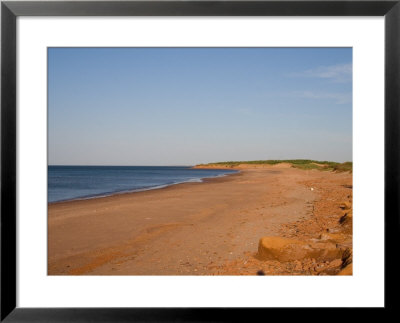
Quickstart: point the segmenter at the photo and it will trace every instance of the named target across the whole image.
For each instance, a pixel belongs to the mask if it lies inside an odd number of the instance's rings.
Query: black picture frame
[[[298,1],[260,0],[262,1],[71,1],[67,2],[51,1],[42,2],[32,1],[2,1],[1,6],[1,282],[1,313],[0,320],[7,322],[118,322],[145,321],[149,322],[184,321],[247,321],[262,313],[266,309],[190,308],[24,308],[16,307],[17,292],[16,285],[16,151],[16,19],[20,16],[385,16],[385,22],[385,257],[385,309],[396,309],[395,294],[399,285],[398,273],[394,273],[398,252],[396,239],[400,232],[399,205],[400,152],[399,148],[400,73],[400,0],[360,1],[334,1],[330,0]]]

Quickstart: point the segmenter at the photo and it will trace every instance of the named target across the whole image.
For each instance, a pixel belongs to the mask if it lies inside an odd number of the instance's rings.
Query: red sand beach
[[[202,183],[186,183],[155,190],[117,195],[106,197],[48,204],[48,275],[253,275],[257,274],[276,275],[320,275],[351,274],[352,240],[352,174],[348,172],[338,172],[294,169],[286,163],[273,166],[267,165],[238,167],[242,172],[224,177],[206,180]]]

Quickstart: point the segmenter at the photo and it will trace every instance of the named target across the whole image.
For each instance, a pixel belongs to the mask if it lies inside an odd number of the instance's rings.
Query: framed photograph
[[[399,231],[399,32],[399,1],[265,1],[2,1],[1,12],[1,321],[35,321],[76,322],[93,321],[204,321],[238,321],[263,309],[278,308],[373,307],[391,309],[395,304],[389,293],[399,281],[392,272]]]

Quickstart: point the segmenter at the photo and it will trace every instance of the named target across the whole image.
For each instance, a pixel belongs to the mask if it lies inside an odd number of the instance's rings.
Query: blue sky
[[[307,158],[321,160],[352,161],[352,48],[48,48],[48,125],[49,165],[191,165],[216,161]]]

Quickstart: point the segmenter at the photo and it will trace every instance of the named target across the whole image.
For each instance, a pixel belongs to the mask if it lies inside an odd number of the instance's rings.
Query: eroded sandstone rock
[[[344,268],[352,263],[352,249],[346,249],[342,255],[342,268]]]
[[[345,240],[347,237],[345,234],[341,233],[333,233],[325,232],[320,235],[319,239],[323,241],[327,241],[336,242]]]
[[[348,265],[339,272],[338,275],[352,275],[353,273],[352,267],[352,263]]]
[[[346,201],[342,202],[339,206],[340,208],[344,210],[348,210],[352,208],[352,206],[350,202]]]
[[[341,248],[337,247],[335,243],[327,242],[306,242],[298,240],[279,237],[264,237],[260,239],[258,249],[258,258],[265,260],[277,260],[282,262],[299,260],[307,258],[313,259],[330,261],[341,257],[345,250]]]
[[[341,217],[339,220],[340,223],[343,224],[352,224],[352,218],[353,214],[352,210],[350,210],[346,212]]]

